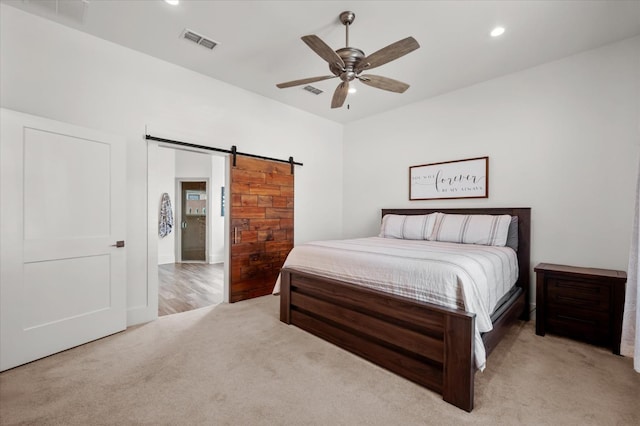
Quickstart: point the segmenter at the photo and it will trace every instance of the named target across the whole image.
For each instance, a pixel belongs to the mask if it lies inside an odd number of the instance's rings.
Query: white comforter
[[[512,248],[413,240],[408,240],[372,237],[357,239],[313,242],[297,246],[290,252],[283,266],[328,277],[394,294],[453,308],[458,308],[476,314],[475,347],[476,366],[481,370],[485,368],[486,354],[480,333],[492,330],[490,315],[499,301],[514,285],[518,276],[518,267],[516,253]],[[280,284],[279,277],[273,292],[279,294]]]

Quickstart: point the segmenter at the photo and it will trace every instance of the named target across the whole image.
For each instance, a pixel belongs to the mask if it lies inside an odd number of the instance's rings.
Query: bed
[[[280,277],[280,321],[292,324],[406,378],[441,394],[444,400],[466,411],[473,409],[477,345],[484,345],[484,354],[489,355],[512,324],[519,319],[529,320],[530,226],[530,208],[476,208],[472,209],[382,209],[382,215],[425,215],[433,213],[476,215],[509,215],[518,217],[518,247],[515,257],[518,273],[513,291],[508,292],[497,309],[490,314],[490,330],[481,334],[481,343],[477,341],[476,313],[393,294],[366,286],[353,284],[340,279],[331,278],[320,272],[311,272],[284,265]]]

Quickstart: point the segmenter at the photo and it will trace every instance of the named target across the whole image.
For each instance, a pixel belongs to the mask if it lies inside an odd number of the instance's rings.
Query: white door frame
[[[155,196],[159,173],[157,165],[159,147],[181,150],[178,146],[154,141],[147,140],[147,244],[147,305],[149,309],[150,320],[157,319],[158,315],[158,292],[159,288],[158,279],[158,209],[157,200]],[[225,211],[224,222],[224,256],[225,260],[224,265],[224,302],[229,303],[229,279],[230,239],[229,235],[230,229],[230,220]],[[225,161],[225,182],[230,182],[230,174],[229,161]],[[190,148],[189,151],[214,155],[211,151]],[[227,205],[230,199],[226,193]]]

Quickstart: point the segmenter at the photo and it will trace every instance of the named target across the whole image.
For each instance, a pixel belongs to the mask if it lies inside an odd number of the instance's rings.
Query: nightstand
[[[535,267],[536,277],[536,334],[542,336],[547,332],[562,335],[597,345],[609,347],[616,354],[620,355],[620,345],[623,309],[625,294],[626,273],[622,271],[579,267],[541,263]]]

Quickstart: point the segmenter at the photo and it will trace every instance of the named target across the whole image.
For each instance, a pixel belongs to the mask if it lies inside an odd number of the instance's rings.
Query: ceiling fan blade
[[[399,93],[403,93],[410,87],[409,84],[404,83],[390,78],[374,75],[362,75],[358,77],[361,82],[372,87],[393,92]]]
[[[412,37],[408,37],[404,39],[387,46],[377,51],[363,59],[360,66],[356,70],[357,73],[365,69],[372,69],[399,58],[419,48],[420,47],[417,41]]]
[[[337,64],[341,69],[345,68],[344,62],[340,56],[318,37],[315,35],[309,35],[301,37],[301,38],[313,51],[321,57],[327,62],[331,65]]]
[[[331,108],[338,108],[342,107],[345,101],[348,91],[349,87],[349,83],[345,81],[339,84],[335,91],[332,99]]]
[[[279,88],[286,88],[300,85],[307,84],[332,78],[336,78],[335,74],[334,75],[326,76],[314,77],[303,79],[286,82],[275,85]]]

